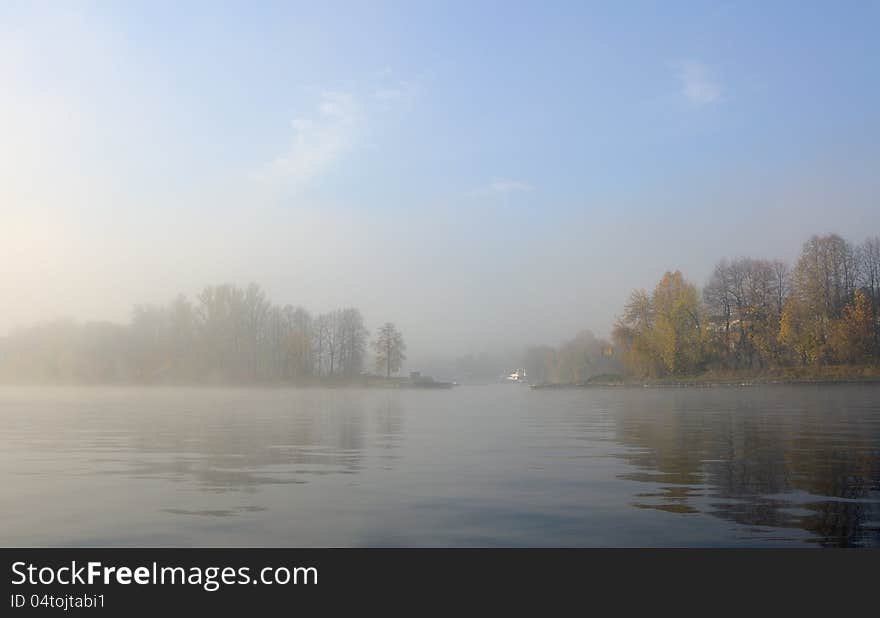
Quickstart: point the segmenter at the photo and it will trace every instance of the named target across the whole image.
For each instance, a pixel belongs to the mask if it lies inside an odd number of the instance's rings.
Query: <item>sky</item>
[[[20,2],[0,1],[0,335],[22,325],[62,317],[126,321],[135,303],[165,303],[179,292],[193,296],[204,284],[258,282],[276,303],[300,304],[315,312],[358,305],[372,330],[387,319],[398,324],[408,341],[410,359],[481,352],[536,343],[557,344],[584,328],[606,336],[632,288],[652,288],[665,270],[677,269],[702,286],[718,258],[744,255],[792,260],[810,234],[835,232],[855,242],[880,233],[880,2],[831,3],[297,2]]]

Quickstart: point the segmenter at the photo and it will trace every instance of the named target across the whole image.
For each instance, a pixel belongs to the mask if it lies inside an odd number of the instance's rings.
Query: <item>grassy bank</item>
[[[776,368],[759,371],[709,371],[698,375],[657,378],[643,378],[614,374],[606,374],[594,376],[582,383],[551,383],[531,385],[535,389],[606,387],[679,387],[752,386],[772,384],[835,384],[858,383],[880,383],[880,366],[825,366],[823,367],[796,367]]]

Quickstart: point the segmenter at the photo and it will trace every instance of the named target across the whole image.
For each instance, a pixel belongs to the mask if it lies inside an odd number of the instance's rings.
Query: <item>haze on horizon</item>
[[[834,232],[857,242],[880,231],[880,42],[876,35],[880,3],[807,7],[797,2],[732,6],[707,4],[601,6],[483,3],[414,6],[410,3],[235,4],[71,3],[9,3],[0,6],[0,337],[15,327],[65,316],[126,322],[135,303],[166,303],[181,291],[191,297],[207,284],[258,282],[275,303],[302,305],[316,312],[355,304],[371,329],[390,319],[406,336],[411,360],[559,342],[586,327],[605,337],[632,288],[651,288],[666,269],[678,269],[700,287],[719,258],[742,255],[793,260],[811,234]]]

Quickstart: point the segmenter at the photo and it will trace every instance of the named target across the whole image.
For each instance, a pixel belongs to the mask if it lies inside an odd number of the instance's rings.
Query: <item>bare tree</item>
[[[333,317],[331,313],[326,313],[316,316],[314,328],[314,346],[316,358],[316,372],[318,376],[329,375],[332,371],[332,342],[331,338]]]
[[[775,309],[777,320],[781,318],[782,313],[789,290],[790,271],[788,266],[783,260],[774,260],[771,265],[773,270],[775,299]]]
[[[776,336],[788,288],[788,269],[784,262],[749,258],[739,258],[732,260],[722,259],[716,266],[710,279],[703,291],[703,299],[712,325],[710,332],[720,359],[735,366],[750,367],[754,365],[763,366],[770,362],[777,352]]]
[[[860,283],[870,301],[873,324],[874,345],[875,353],[880,351],[880,235],[866,239],[859,248],[860,267]]]
[[[725,358],[729,355],[731,346],[730,332],[733,313],[733,296],[729,263],[726,258],[718,262],[709,281],[703,290],[703,299],[707,309],[709,319],[716,327],[716,333],[720,330],[720,355]]]
[[[390,322],[386,322],[378,331],[376,340],[372,344],[376,352],[375,364],[377,372],[384,372],[389,379],[392,373],[396,373],[400,370],[402,363],[406,358],[405,354],[406,346],[401,333],[397,329],[394,324]]]
[[[362,315],[357,308],[349,308],[336,311],[338,336],[337,340],[339,369],[342,374],[348,376],[356,375],[362,371],[366,349],[368,332],[364,324]]]

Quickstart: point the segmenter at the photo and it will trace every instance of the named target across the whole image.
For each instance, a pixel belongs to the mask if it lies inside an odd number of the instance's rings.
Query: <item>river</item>
[[[669,389],[607,388],[533,391],[521,385],[488,385],[439,390],[116,388],[0,388],[0,546],[673,546],[880,546],[880,386],[771,386],[744,388]]]

